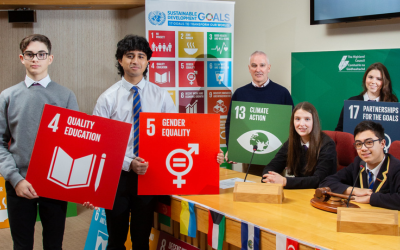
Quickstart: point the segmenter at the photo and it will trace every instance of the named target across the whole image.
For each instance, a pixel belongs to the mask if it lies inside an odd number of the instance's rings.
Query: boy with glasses
[[[35,34],[24,38],[20,44],[21,53],[19,57],[26,70],[25,80],[1,92],[0,97],[0,132],[2,143],[0,150],[0,173],[6,180],[7,203],[11,234],[14,242],[14,249],[33,249],[34,232],[38,207],[43,229],[43,249],[62,249],[62,245],[67,207],[67,202],[37,196],[33,186],[25,180],[44,105],[49,104],[78,111],[78,103],[73,92],[51,80],[48,74],[48,66],[52,63],[51,44],[50,40],[44,35]]]
[[[332,192],[349,195],[353,184],[359,174],[352,196],[355,196],[355,202],[370,204],[374,206],[397,210],[400,210],[400,161],[391,155],[384,153],[385,141],[384,129],[381,124],[370,121],[363,121],[356,126],[354,131],[355,141],[354,146],[359,154],[349,166],[326,178],[320,183],[320,187],[330,187]]]

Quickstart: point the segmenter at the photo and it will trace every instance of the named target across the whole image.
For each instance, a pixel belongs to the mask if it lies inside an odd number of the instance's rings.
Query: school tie
[[[370,102],[376,102],[376,100],[367,100]]]
[[[135,86],[132,87],[132,88],[134,92],[133,95],[133,116],[134,142],[133,144],[134,146],[133,152],[137,158],[138,155],[139,145],[139,114],[141,111],[140,94],[139,96],[138,88]]]
[[[367,170],[368,173],[368,177],[369,189],[373,189],[374,184],[373,177],[373,173],[369,170]]]
[[[306,153],[308,149],[307,145],[304,144],[303,147],[305,151]]]

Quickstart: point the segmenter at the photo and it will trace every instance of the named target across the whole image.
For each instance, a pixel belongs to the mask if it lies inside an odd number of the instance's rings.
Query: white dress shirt
[[[301,146],[306,145],[307,147],[308,149],[309,147],[309,140],[307,143],[303,143],[301,139],[300,138]]]
[[[307,147],[308,149],[309,147],[309,140],[307,143],[303,143],[301,139],[300,140],[301,146],[302,146],[306,145]],[[295,175],[292,175],[288,174],[288,170],[286,170],[285,173],[285,177],[295,177]]]
[[[374,100],[371,100],[368,95],[367,92],[363,95],[364,101],[368,101],[369,100],[379,102],[380,97],[378,97]]]
[[[26,75],[25,80],[26,81],[24,81],[28,89],[32,84],[37,83],[38,83],[45,88],[47,87],[47,86],[51,81],[50,77],[49,76],[48,74],[45,78],[44,78],[39,81],[35,81],[31,79],[31,78]]]
[[[366,165],[366,167],[368,171],[372,172],[373,176],[373,182],[375,182],[378,174],[382,165],[385,160],[386,157],[384,156],[382,160],[375,168],[371,170],[368,166],[367,162]],[[367,179],[368,185],[370,184],[369,181],[369,179]],[[368,177],[368,173],[367,171],[367,175]]]
[[[133,124],[133,92],[132,88],[134,85],[128,82],[123,78],[108,89],[98,98],[93,114],[99,116]],[[140,97],[142,112],[152,112],[173,113],[177,112],[173,101],[169,93],[165,90],[143,78],[137,85]],[[133,125],[129,138],[122,169],[129,172],[131,162],[136,156],[133,152],[133,144],[134,140],[133,135]]]
[[[252,85],[257,88],[262,88],[267,86],[270,81],[269,77],[268,80],[260,86],[259,86],[252,81]]]

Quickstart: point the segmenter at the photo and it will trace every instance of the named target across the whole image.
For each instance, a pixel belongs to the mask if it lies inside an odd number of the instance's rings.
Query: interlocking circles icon
[[[170,152],[167,157],[166,160],[166,165],[169,172],[173,175],[178,176],[176,177],[178,178],[173,180],[173,184],[177,184],[177,188],[181,188],[182,184],[186,184],[186,180],[182,179],[182,176],[186,175],[192,169],[193,163],[192,153],[194,152],[197,156],[199,152],[199,144],[188,144],[188,148],[192,148],[188,151],[181,149],[176,149]],[[175,168],[186,168],[183,172],[178,172],[173,169],[172,168],[170,164],[171,159],[171,157],[173,162],[172,165]],[[172,156],[179,153],[183,153],[186,157],[187,158],[182,158],[174,157]],[[188,162],[186,161],[188,158]]]

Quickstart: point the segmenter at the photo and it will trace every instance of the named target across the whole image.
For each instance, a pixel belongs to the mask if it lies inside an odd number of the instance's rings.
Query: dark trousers
[[[107,228],[109,236],[107,250],[125,250],[124,244],[127,239],[127,237],[129,226],[129,216],[131,216],[130,227],[130,231],[133,250],[144,250],[149,249],[149,239],[154,217],[155,199],[151,196],[137,196],[137,174],[132,171],[128,172],[122,171],[115,199],[113,210],[106,210]]]
[[[17,196],[15,190],[7,180],[6,184],[7,204],[10,228],[15,250],[32,250],[34,243],[34,235],[37,212],[38,208],[43,228],[43,249],[48,250],[58,250],[62,249],[62,245],[64,232],[67,207],[67,202],[41,197],[34,199],[28,199]]]

